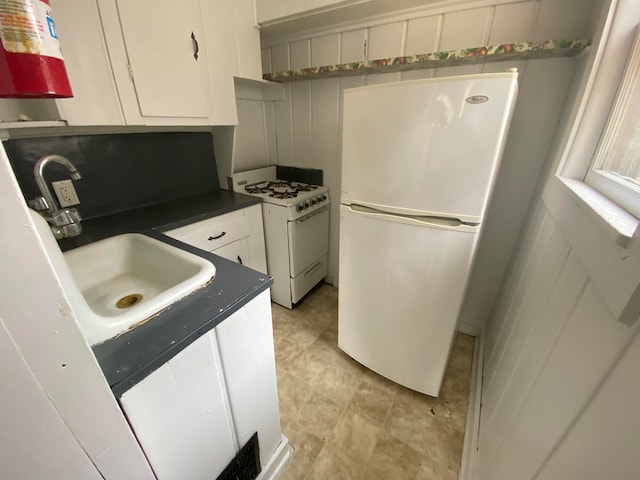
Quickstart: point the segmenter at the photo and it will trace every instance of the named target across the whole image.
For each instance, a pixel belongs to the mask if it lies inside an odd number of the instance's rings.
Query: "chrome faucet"
[[[66,158],[60,155],[47,155],[40,158],[36,163],[34,167],[34,175],[36,183],[41,192],[42,196],[28,202],[28,204],[41,214],[48,222],[56,239],[67,238],[77,236],[82,232],[81,219],[79,212],[76,208],[61,208],[53,196],[43,176],[45,167],[51,163],[57,163],[66,167],[70,174],[71,180],[77,180],[81,179],[81,174],[71,162]]]

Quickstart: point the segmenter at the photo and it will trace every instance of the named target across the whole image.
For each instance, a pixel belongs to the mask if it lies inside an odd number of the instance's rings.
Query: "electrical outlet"
[[[72,180],[65,180],[61,181],[51,182],[61,207],[68,207],[80,204],[80,202],[74,187]]]

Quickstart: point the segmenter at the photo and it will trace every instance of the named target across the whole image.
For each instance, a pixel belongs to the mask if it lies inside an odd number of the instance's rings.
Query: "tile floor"
[[[272,309],[281,421],[284,433],[296,449],[282,476],[283,480],[323,479],[332,480],[452,480],[458,478],[468,403],[474,337],[458,334],[439,397],[435,399],[397,385],[363,367],[337,348],[337,289],[324,284],[309,294],[298,307],[291,311],[274,304]]]

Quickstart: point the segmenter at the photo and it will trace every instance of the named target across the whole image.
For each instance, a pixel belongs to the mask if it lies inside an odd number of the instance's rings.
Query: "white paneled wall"
[[[640,457],[638,453],[638,434],[637,427],[640,423],[640,384],[637,380],[637,369],[640,362],[640,336],[636,335],[632,343],[611,375],[607,379],[593,401],[578,418],[573,428],[554,452],[538,475],[539,480],[576,479],[584,480],[617,479],[629,479],[637,477],[640,467]]]
[[[273,158],[269,153],[268,124],[266,116],[270,106],[259,100],[243,99],[236,100],[238,119],[239,123],[235,133],[234,164],[236,171],[241,171],[259,168],[273,164]]]
[[[535,478],[536,473],[563,441],[579,414],[589,402],[638,331],[638,323],[630,327],[615,319],[605,301],[563,233],[562,229],[541,201],[508,275],[486,331],[479,464],[474,478],[492,480],[520,478]],[[576,442],[607,443],[606,439],[592,440],[572,432]],[[587,478],[582,476],[560,476],[545,478]],[[571,467],[580,471],[580,461]]]
[[[443,26],[439,46],[439,50],[454,50],[483,45],[486,44],[489,32],[492,27],[491,23],[494,7],[480,8],[453,12],[443,15]],[[502,25],[496,25],[496,28],[503,28]]]
[[[598,103],[598,91],[614,90],[618,80],[610,72],[625,61],[616,38],[631,36],[620,25],[629,25],[632,32],[640,16],[640,8],[632,1],[622,0],[622,20],[612,28],[614,39],[606,44],[618,45],[618,50],[605,52],[595,90],[583,98],[587,77],[575,78],[567,103],[567,108],[549,156],[550,164],[545,170],[544,196],[538,189],[534,206],[502,284],[501,290],[485,330],[481,413],[477,450],[469,477],[475,480],[637,478],[640,467],[637,445],[640,422],[637,406],[638,395],[637,362],[640,354],[639,319],[627,326],[613,311],[610,300],[618,292],[634,288],[640,283],[640,249],[637,243],[623,248],[611,241],[588,213],[589,208],[580,208],[571,197],[552,195],[556,169],[565,155],[587,162],[596,146],[584,146],[583,131],[602,121],[609,111],[605,103],[600,113],[581,116],[580,105]],[[595,47],[589,56],[580,59],[578,71],[588,73],[599,48]],[[593,267],[593,258],[607,260],[598,268]],[[597,17],[603,21],[607,2],[601,2],[603,7]],[[573,145],[574,124],[579,129]],[[628,18],[628,9],[636,13]],[[605,271],[607,283],[601,282]]]
[[[484,235],[490,242],[482,241],[478,253],[477,267],[474,271],[461,317],[463,330],[477,334],[489,313],[544,162],[574,68],[574,59],[554,59],[523,62],[508,62],[372,75],[325,80],[309,80],[287,84],[287,101],[274,104],[277,164],[322,168],[334,202],[332,213],[329,274],[327,280],[337,285],[339,219],[337,205],[340,195],[341,159],[341,99],[343,89],[374,83],[498,71],[514,66],[521,70],[520,93],[510,136],[503,160],[504,167],[496,185],[496,201],[491,207]],[[530,0],[526,1],[475,1],[472,9],[458,2],[437,9],[417,11],[398,19],[363,21],[350,27],[334,28],[327,25],[327,30],[280,40],[262,39],[264,72],[413,54],[529,39],[578,38],[585,36],[593,0]]]
[[[412,55],[439,50],[440,32],[442,28],[442,18],[439,16],[433,16],[431,17],[425,17],[409,20],[407,23],[407,27],[405,47],[405,55]]]

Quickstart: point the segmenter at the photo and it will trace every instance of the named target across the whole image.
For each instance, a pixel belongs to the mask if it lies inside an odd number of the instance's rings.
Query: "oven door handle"
[[[316,215],[321,213],[329,209],[330,207],[331,206],[327,205],[317,210],[295,221],[296,224],[300,224],[303,223]]]

